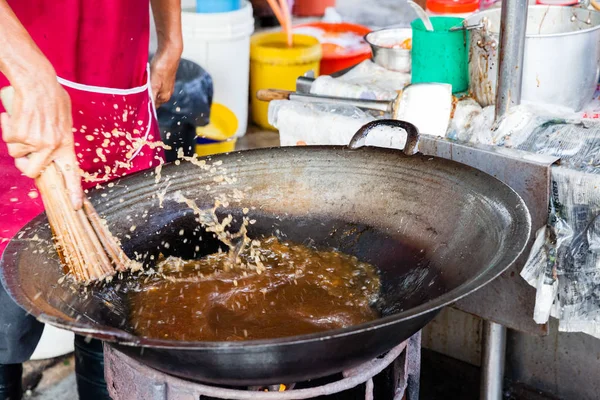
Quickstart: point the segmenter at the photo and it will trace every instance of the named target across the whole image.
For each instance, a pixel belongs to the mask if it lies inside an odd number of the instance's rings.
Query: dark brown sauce
[[[351,326],[376,319],[379,314],[371,307],[379,295],[380,283],[375,267],[336,251],[320,251],[301,245],[280,242],[274,238],[264,240],[259,248],[266,270],[260,274],[256,271],[228,270],[228,253],[217,253],[199,260],[187,261],[168,259],[162,262],[161,273],[151,278],[130,295],[131,323],[135,334],[145,337],[186,341],[233,341],[276,338],[313,333]],[[242,260],[249,255],[241,254]]]

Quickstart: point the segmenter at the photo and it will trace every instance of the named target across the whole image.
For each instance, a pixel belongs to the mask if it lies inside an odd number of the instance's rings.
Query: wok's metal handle
[[[416,153],[420,135],[417,127],[409,122],[398,120],[384,119],[386,120],[378,120],[367,123],[356,132],[349,144],[349,148],[356,149],[364,146],[366,138],[374,128],[385,127],[399,128],[405,131],[407,135],[407,139],[403,151],[407,155],[412,155]]]

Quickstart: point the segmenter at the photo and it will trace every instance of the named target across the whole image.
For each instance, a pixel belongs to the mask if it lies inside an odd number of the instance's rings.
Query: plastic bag
[[[374,29],[391,26],[406,27],[410,26],[410,24],[417,16],[413,9],[406,1],[400,0],[373,0],[369,1],[359,0],[337,0],[335,8],[338,14],[341,15],[344,21],[368,26]]]
[[[279,130],[281,146],[294,146],[298,144],[315,145],[347,145],[358,129],[375,118],[357,108],[351,106],[301,102],[283,100],[279,101],[272,101],[269,106],[269,122]]]
[[[536,304],[534,317],[538,323],[545,323],[550,315],[559,319],[559,330],[571,332],[584,332],[600,338],[600,240],[598,236],[600,221],[600,195],[597,188],[600,183],[600,175],[555,165],[552,169],[552,188],[550,200],[550,212],[548,224],[539,234],[530,256],[521,275],[533,286],[537,289]]]
[[[158,108],[158,115],[159,125],[167,127],[182,124],[189,124],[195,126],[204,126],[209,123],[210,111],[213,95],[213,82],[211,77],[200,65],[188,60],[182,59],[177,71],[174,91],[170,100]]]
[[[353,106],[299,102],[283,100],[284,101],[272,101],[269,108],[269,122],[279,129],[281,146],[310,145],[348,145],[353,137],[360,128],[367,123],[376,120],[373,116]],[[395,128],[384,126],[373,129],[365,141],[365,145],[387,148],[402,149],[406,142],[406,133]]]
[[[345,82],[340,78],[333,78],[330,76],[319,76],[312,84],[310,90],[311,94],[336,97],[372,100],[385,100],[390,101],[395,99],[397,95],[397,92],[390,90],[383,90],[370,86]]]
[[[410,83],[410,74],[406,74],[385,70],[368,59],[357,66],[351,71],[337,78],[329,76],[320,76],[311,84],[311,93],[314,94],[330,96],[374,100],[391,100],[395,99],[397,95],[397,91],[401,90]]]
[[[213,82],[211,76],[199,65],[191,61],[182,59],[177,71],[174,91],[170,100],[158,108],[157,112],[162,141],[167,145],[171,146],[171,150],[166,151],[166,161],[170,162],[176,160],[178,148],[182,148],[186,156],[192,156],[195,147],[196,135],[196,127],[208,125],[209,121],[213,95]]]
[[[559,318],[559,331],[581,332],[600,337],[600,190],[600,120],[585,120],[580,116],[572,114],[568,116],[558,110],[546,107],[542,109],[529,105],[521,105],[510,110],[497,127],[493,127],[493,105],[478,113],[474,111],[470,126],[455,126],[451,133],[454,138],[526,151],[530,153],[560,157],[560,164],[551,168],[551,191],[547,225],[537,233],[536,240],[521,275],[537,291],[534,319],[537,323],[546,323],[550,316]]]

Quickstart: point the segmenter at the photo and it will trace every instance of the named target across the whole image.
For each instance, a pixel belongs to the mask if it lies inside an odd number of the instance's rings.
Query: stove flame
[[[288,386],[287,386],[283,384],[278,384],[280,385],[273,385],[259,389],[265,392],[283,392],[287,390],[288,390]],[[289,389],[292,389],[292,386],[290,386]]]

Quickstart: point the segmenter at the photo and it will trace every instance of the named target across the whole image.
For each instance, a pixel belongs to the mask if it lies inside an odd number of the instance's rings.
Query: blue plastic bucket
[[[196,0],[196,9],[197,13],[219,13],[235,11],[241,9],[241,0]]]

